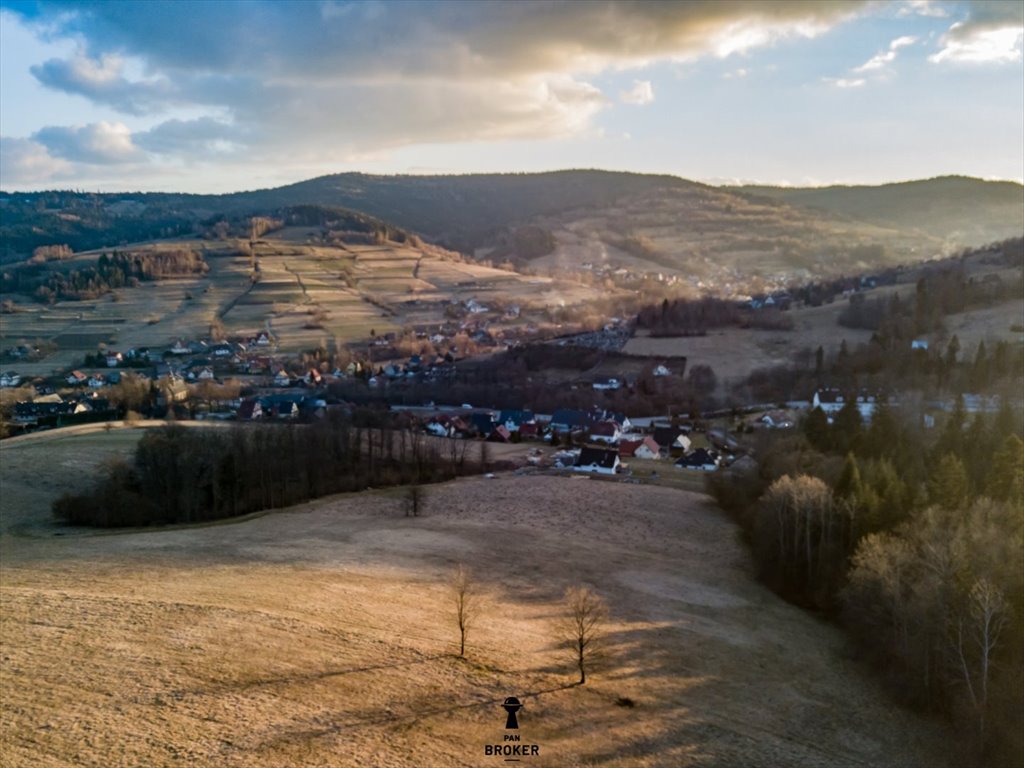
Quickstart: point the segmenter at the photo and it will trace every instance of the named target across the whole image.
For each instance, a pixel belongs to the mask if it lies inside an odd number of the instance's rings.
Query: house
[[[320,372],[314,368],[309,369],[309,370],[304,378],[304,383],[310,386],[319,386],[322,382],[323,378]]]
[[[8,371],[0,374],[0,387],[8,388],[17,387],[21,384],[21,376],[13,371]]]
[[[911,350],[920,350],[927,351],[929,347],[929,342],[925,339],[915,339],[911,341]]]
[[[829,417],[841,410],[846,401],[842,391],[836,388],[819,388],[812,397],[811,406],[812,411],[816,408],[820,408]]]
[[[532,411],[524,410],[501,410],[497,419],[502,424],[511,432],[518,432],[524,424],[535,424],[535,418]]]
[[[173,355],[182,355],[189,354],[190,350],[189,346],[179,339],[177,339],[169,351]]]
[[[618,451],[605,449],[585,447],[581,451],[572,470],[580,472],[590,472],[609,475],[614,475],[621,464]]]
[[[619,425],[613,421],[605,421],[593,425],[590,429],[589,433],[591,441],[609,444],[617,444],[621,436]]]
[[[105,357],[107,367],[114,368],[121,364],[124,360],[123,354],[119,352],[108,352]]]
[[[536,439],[539,435],[539,426],[534,422],[520,424],[518,431],[518,433],[522,439]]]
[[[490,435],[494,431],[495,425],[494,419],[492,414],[487,412],[476,412],[466,415],[466,420],[478,434],[485,437]]]
[[[162,405],[178,402],[183,402],[188,399],[189,391],[187,384],[181,379],[173,375],[161,379]]]
[[[271,345],[271,340],[269,334],[265,332],[261,332],[253,339],[251,343],[257,346],[265,347]]]
[[[76,386],[84,385],[88,380],[88,376],[79,370],[74,370],[66,377],[66,381],[69,385]]]
[[[682,469],[711,472],[717,470],[719,463],[719,458],[717,453],[708,449],[700,448],[685,455],[675,462],[675,466]]]
[[[281,419],[293,419],[298,417],[299,411],[298,405],[294,402],[278,402],[271,406],[271,415],[276,418]]]
[[[671,371],[664,365],[658,365],[653,372],[654,377],[662,377],[671,375]]]
[[[291,386],[291,378],[287,371],[281,368],[274,377],[273,382],[274,386],[283,387]]]
[[[486,438],[487,442],[507,443],[510,442],[511,434],[509,430],[502,424],[498,424]]]
[[[208,367],[202,367],[195,375],[195,379],[203,381],[209,381],[215,378],[212,368]]]
[[[759,421],[766,427],[770,429],[787,429],[795,427],[794,421],[788,412],[776,410],[763,414]]]
[[[732,453],[736,453],[742,451],[742,445],[736,438],[723,429],[712,429],[707,432],[708,441],[717,448]]]
[[[593,389],[598,390],[617,390],[623,385],[617,378],[610,378],[605,381],[595,382],[592,385]]]
[[[92,375],[88,378],[87,383],[88,387],[93,388],[101,388],[107,385],[106,377],[102,374],[97,373]]]
[[[633,457],[641,459],[660,459],[660,448],[657,442],[650,436],[645,436],[641,438],[633,440],[622,440],[619,444],[619,452],[621,457]]]
[[[450,433],[450,429],[449,426],[439,420],[433,420],[424,425],[424,430],[429,434],[439,437],[448,437]]]
[[[237,418],[240,420],[260,420],[263,416],[263,411],[261,402],[257,399],[247,399],[242,402],[237,412]]]
[[[581,411],[566,409],[559,409],[552,415],[549,426],[551,431],[559,433],[576,431],[584,428],[589,424],[590,420],[587,414]]]
[[[653,440],[659,447],[660,451],[666,454],[670,453],[674,450],[680,450],[685,451],[689,450],[691,443],[690,439],[684,434],[680,428],[668,426],[670,427],[656,427],[653,434]]]

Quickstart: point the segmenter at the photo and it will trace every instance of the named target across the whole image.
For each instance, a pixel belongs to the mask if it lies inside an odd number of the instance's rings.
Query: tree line
[[[811,412],[800,434],[764,435],[755,452],[761,459],[756,468],[713,475],[708,483],[722,506],[737,514],[761,578],[786,598],[840,620],[870,659],[907,701],[949,716],[964,747],[958,763],[1024,765],[1024,741],[1017,727],[1024,704],[1024,444],[1020,416],[1005,405],[1000,413],[967,416],[961,402],[948,416],[941,429],[929,431],[882,403],[866,426],[855,404],[844,407],[829,424],[820,411]]]
[[[89,300],[121,288],[135,285],[141,281],[156,280],[167,276],[203,274],[210,269],[200,253],[187,249],[131,251],[119,251],[102,254],[94,264],[66,271],[56,271],[37,264],[13,268],[4,272],[0,280],[0,291],[30,295],[43,302],[59,300]]]
[[[637,318],[638,327],[649,329],[651,336],[703,336],[711,329],[730,327],[788,330],[793,328],[792,318],[776,307],[771,307],[753,310],[740,307],[736,301],[711,297],[703,297],[699,299],[665,299],[659,304],[652,304],[640,309]]]
[[[390,429],[382,418],[335,416],[307,425],[239,426],[228,429],[195,429],[173,425],[147,432],[139,442],[132,460],[110,463],[88,492],[63,495],[53,503],[54,515],[69,524],[108,527],[197,522],[221,519],[266,509],[283,507],[331,494],[388,486],[437,482],[478,470],[475,462],[466,455],[466,444],[461,441],[435,441],[407,429]]]

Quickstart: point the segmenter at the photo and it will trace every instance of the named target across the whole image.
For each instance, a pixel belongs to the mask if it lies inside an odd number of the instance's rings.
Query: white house
[[[13,371],[8,371],[0,375],[0,387],[8,388],[20,386],[21,381],[21,376]]]
[[[619,458],[618,451],[586,447],[581,450],[574,466],[574,471],[610,475],[614,475],[621,463]]]

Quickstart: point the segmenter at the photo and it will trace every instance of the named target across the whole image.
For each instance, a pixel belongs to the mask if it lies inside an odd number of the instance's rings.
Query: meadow
[[[539,745],[540,757],[522,761],[544,766],[940,766],[935,726],[896,707],[858,661],[838,630],[785,603],[756,582],[735,526],[706,496],[692,491],[566,477],[505,475],[428,486],[423,516],[406,518],[400,489],[338,496],[236,522],[202,527],[92,535],[24,519],[49,514],[39,496],[30,507],[24,493],[0,497],[2,636],[0,747],[9,766],[452,766],[502,764],[483,749],[503,739],[505,696],[516,695],[526,704],[519,716],[522,741]],[[589,583],[609,603],[604,659],[579,687],[551,626],[562,610],[562,591],[572,583]],[[482,601],[461,660],[448,576],[460,561],[470,567]],[[19,450],[60,463],[86,445],[69,440],[5,446],[0,479],[6,484],[32,470]],[[109,453],[128,450],[127,436],[99,435]]]

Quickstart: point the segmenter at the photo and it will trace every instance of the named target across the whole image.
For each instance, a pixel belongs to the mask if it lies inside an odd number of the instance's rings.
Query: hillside
[[[8,260],[42,245],[66,243],[76,250],[203,232],[225,218],[240,221],[251,215],[276,216],[291,206],[330,206],[375,217],[375,228],[407,231],[466,254],[545,269],[579,269],[585,262],[641,272],[678,271],[720,287],[735,272],[773,277],[811,276],[876,268],[1016,235],[1024,228],[1021,185],[959,177],[871,187],[835,187],[819,189],[717,188],[676,177],[586,170],[532,174],[483,174],[459,176],[376,176],[354,173],[326,176],[283,187],[223,195],[143,194],[90,194],[66,192],[0,194],[0,250]]]
[[[78,765],[310,766],[367,765],[406,767],[502,764],[501,758],[484,758],[484,745],[503,741],[503,698],[516,694],[526,704],[519,721],[523,742],[540,745],[540,766],[728,765],[770,766],[942,766],[933,748],[937,727],[897,707],[849,654],[839,632],[783,601],[755,581],[734,525],[702,495],[667,488],[552,477],[506,476],[429,486],[424,517],[404,518],[399,493],[371,492],[336,497],[226,525],[97,536],[51,526],[33,537],[10,532],[10,517],[46,516],[46,505],[28,506],[13,493],[0,496],[4,662],[0,672],[6,707],[0,745],[10,767]],[[576,581],[591,583],[609,602],[606,662],[578,687],[552,632],[564,587]],[[39,460],[78,471],[82,452],[75,439],[2,445],[4,484],[29,477]],[[445,580],[460,560],[472,568],[483,600],[462,661]]]
[[[987,181],[961,176],[949,176],[878,186],[833,186],[817,188],[795,188],[752,186],[737,187],[734,191],[768,198],[793,205],[817,209],[885,227],[916,231],[964,245],[974,245],[1019,236],[1024,232],[1024,187],[1017,183]]]

